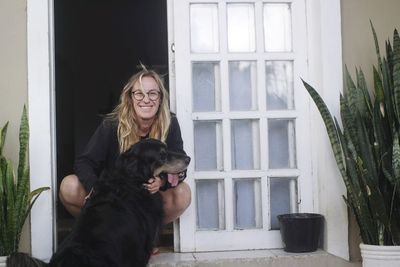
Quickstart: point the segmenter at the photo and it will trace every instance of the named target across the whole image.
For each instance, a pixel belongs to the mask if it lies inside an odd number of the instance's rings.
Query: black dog
[[[150,194],[143,186],[150,177],[158,176],[165,177],[162,173],[177,174],[184,172],[190,161],[189,157],[183,154],[168,151],[166,145],[155,139],[145,139],[134,145],[128,150],[120,155],[116,162],[114,170],[100,179],[96,184],[90,198],[85,205],[71,233],[50,260],[49,266],[72,267],[101,267],[146,266],[149,259],[163,219],[163,208],[160,193]],[[22,254],[16,254],[9,257],[7,266],[29,266],[20,264],[22,260],[27,261]],[[36,261],[34,266],[41,266]]]

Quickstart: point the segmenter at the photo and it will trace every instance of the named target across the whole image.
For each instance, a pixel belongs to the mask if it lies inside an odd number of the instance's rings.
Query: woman
[[[154,138],[165,142],[170,150],[183,152],[183,143],[178,122],[175,116],[170,113],[168,105],[168,95],[158,74],[153,71],[144,69],[132,76],[122,91],[119,104],[111,114],[103,121],[89,141],[83,153],[77,157],[74,168],[75,174],[69,175],[62,180],[59,193],[60,200],[69,212],[76,217],[79,213],[86,200],[90,195],[91,188],[103,171],[112,168],[119,153],[123,152],[142,138]],[[163,200],[165,214],[164,223],[172,222],[184,212],[191,202],[191,192],[189,186],[184,182],[177,184],[177,181],[168,181],[173,187],[161,193]],[[150,193],[156,193],[164,186],[163,181],[160,177],[149,177],[146,187]]]

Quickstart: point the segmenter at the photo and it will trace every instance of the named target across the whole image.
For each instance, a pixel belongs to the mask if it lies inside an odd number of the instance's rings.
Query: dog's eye
[[[160,159],[162,160],[166,160],[167,158],[167,153],[164,151],[163,150],[160,154]]]

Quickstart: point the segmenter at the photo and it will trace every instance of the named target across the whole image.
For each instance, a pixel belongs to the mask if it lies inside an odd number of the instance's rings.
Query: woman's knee
[[[174,206],[182,210],[186,210],[189,205],[190,205],[191,201],[191,190],[187,183],[181,182],[177,187],[173,189],[173,198]]]
[[[191,191],[189,186],[185,183],[180,183],[176,188],[170,189],[165,192],[160,192],[163,198],[165,215],[164,222],[165,224],[173,221],[183,214],[186,209],[187,209],[191,202]]]
[[[69,204],[78,205],[84,202],[85,196],[87,195],[85,190],[83,186],[80,182],[77,176],[72,174],[65,177],[63,179],[60,186],[59,195],[60,199],[63,203],[64,204]]]

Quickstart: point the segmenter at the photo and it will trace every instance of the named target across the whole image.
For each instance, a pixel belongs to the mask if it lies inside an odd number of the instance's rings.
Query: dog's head
[[[117,172],[121,173],[128,178],[133,178],[138,182],[143,183],[147,182],[149,178],[160,175],[162,173],[182,175],[185,171],[190,161],[190,157],[182,153],[173,152],[168,150],[166,145],[161,141],[154,139],[143,139],[121,154],[117,160],[115,166]]]

